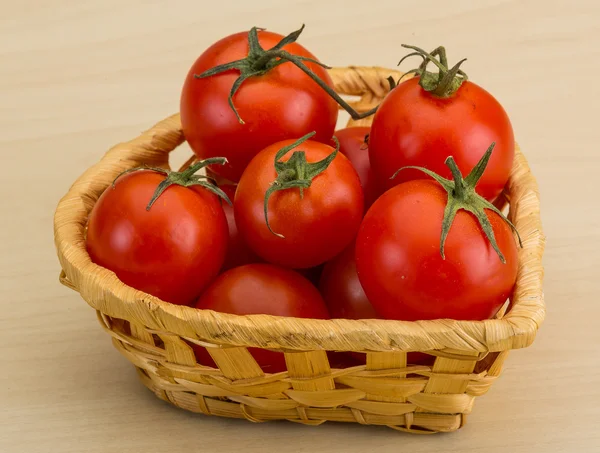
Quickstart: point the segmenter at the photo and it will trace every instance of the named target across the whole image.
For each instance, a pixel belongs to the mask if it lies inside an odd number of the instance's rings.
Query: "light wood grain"
[[[0,415],[0,451],[9,453],[62,452],[108,452],[219,451],[223,452],[304,451],[509,452],[513,453],[600,451],[600,364],[598,319],[600,315],[600,218],[595,173],[600,171],[600,155],[597,144],[600,91],[596,78],[600,65],[600,4],[594,0],[462,1],[445,2],[274,0],[214,2],[201,1],[0,0],[0,149],[5,165],[0,203]],[[52,217],[57,201],[73,180],[116,142],[128,139],[177,110],[180,87],[189,65],[206,46],[225,34],[258,25],[282,32],[294,29],[302,20],[307,26],[301,41],[329,65],[394,66],[403,52],[399,43],[409,42],[430,49],[444,42],[453,60],[468,56],[465,67],[470,77],[494,93],[510,114],[518,139],[540,184],[544,227],[547,235],[545,292],[548,307],[546,320],[532,348],[510,353],[503,374],[487,395],[478,399],[467,426],[453,435],[411,436],[382,428],[329,424],[311,428],[288,423],[261,424],[190,414],[167,405],[143,388],[129,363],[112,347],[109,337],[98,327],[94,312],[75,294],[57,283],[59,268],[52,242]]]

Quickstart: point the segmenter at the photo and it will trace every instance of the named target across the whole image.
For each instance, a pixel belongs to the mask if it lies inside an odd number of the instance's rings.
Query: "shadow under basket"
[[[78,179],[59,203],[54,218],[55,243],[62,268],[61,282],[76,291],[97,313],[101,326],[112,338],[114,346],[136,367],[142,383],[160,398],[182,409],[204,414],[247,419],[256,422],[282,419],[310,425],[333,421],[387,426],[400,431],[427,433],[455,431],[463,425],[476,397],[484,395],[500,374],[509,350],[527,347],[532,343],[545,314],[542,286],[543,272],[542,261],[545,239],[541,228],[538,187],[523,155],[517,147],[511,175],[504,192],[509,215],[523,238],[523,247],[519,249],[519,268],[515,292],[507,311],[494,319],[479,321],[436,320],[412,322],[377,320],[318,320],[285,318],[265,315],[237,316],[170,304],[125,285],[110,271],[91,262],[85,248],[85,227],[89,213],[100,195],[122,171],[144,164],[169,168],[168,155],[184,140],[178,115],[172,115],[129,142],[116,145]],[[359,96],[353,107],[358,111],[366,111],[379,103],[389,90],[387,76],[401,77],[398,71],[375,67],[348,67],[329,70],[339,94]],[[269,349],[284,353],[287,371],[269,375],[261,369],[248,351],[248,347]],[[342,368],[331,359],[342,350],[364,353],[366,360]],[[207,348],[218,369],[197,364],[191,343]],[[422,364],[410,364],[411,351],[425,352],[432,359]],[[349,125],[370,125],[370,119],[366,119]]]

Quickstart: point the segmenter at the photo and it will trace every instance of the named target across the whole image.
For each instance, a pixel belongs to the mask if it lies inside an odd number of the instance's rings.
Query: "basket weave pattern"
[[[168,154],[184,141],[178,115],[172,115],[130,142],[118,144],[107,152],[102,160],[83,174],[60,201],[55,216],[55,242],[62,269],[61,282],[79,292],[84,300],[97,311],[100,324],[112,338],[113,344],[137,369],[141,381],[160,398],[186,410],[204,414],[247,419],[254,422],[282,419],[312,425],[330,421],[383,425],[402,431],[425,433],[456,430],[463,425],[476,397],[485,394],[500,373],[509,350],[530,346],[545,315],[542,289],[544,237],[540,224],[538,188],[524,157],[517,147],[512,173],[504,194],[510,206],[509,216],[520,232],[525,246],[519,250],[519,269],[516,290],[508,313],[497,319],[478,321],[437,320],[413,322],[374,320],[318,320],[283,318],[265,315],[237,316],[169,304],[125,285],[111,272],[92,263],[85,249],[85,227],[89,213],[100,195],[121,171],[144,164],[169,168]],[[396,80],[402,73],[382,68],[351,67],[330,69],[337,92],[361,97],[352,105],[357,111],[365,111],[380,102],[389,90],[387,79],[391,74]],[[287,372],[264,374],[246,348],[258,347],[285,352]],[[331,369],[326,351],[347,351],[366,352],[367,364],[343,369]],[[190,342],[206,347],[219,369],[197,364]],[[436,356],[432,366],[407,365],[407,351],[421,351]],[[350,124],[369,125],[369,119]]]

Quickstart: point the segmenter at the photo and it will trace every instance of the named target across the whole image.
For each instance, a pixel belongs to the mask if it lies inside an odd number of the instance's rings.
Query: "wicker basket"
[[[204,414],[247,419],[254,422],[283,419],[310,425],[333,421],[389,426],[398,430],[419,433],[446,432],[460,429],[471,410],[475,397],[485,394],[500,373],[509,350],[526,347],[532,343],[545,314],[542,287],[544,238],[540,222],[538,187],[518,147],[505,195],[510,204],[509,216],[520,232],[525,246],[519,250],[519,269],[515,295],[506,314],[495,319],[482,321],[437,320],[414,322],[374,320],[314,320],[285,318],[263,315],[239,316],[199,310],[167,303],[125,285],[110,271],[92,263],[85,249],[84,235],[88,215],[99,196],[121,171],[139,165],[168,166],[168,154],[184,140],[178,115],[172,115],[131,141],[117,145],[77,180],[59,203],[55,216],[55,242],[62,269],[61,282],[76,291],[96,311],[101,325],[112,338],[113,344],[137,369],[141,382],[160,398],[186,410]],[[390,74],[397,78],[402,74],[387,68],[335,68],[329,71],[340,94],[361,96],[353,105],[358,111],[365,111],[381,101],[389,89],[386,79]],[[287,372],[264,374],[246,347],[258,347],[285,352]],[[343,369],[330,368],[326,351],[366,352],[366,364]],[[190,343],[206,346],[219,369],[197,365]],[[422,351],[436,357],[431,367],[407,364],[407,351]]]

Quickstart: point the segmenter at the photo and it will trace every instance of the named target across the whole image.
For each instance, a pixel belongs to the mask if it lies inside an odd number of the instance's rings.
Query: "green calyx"
[[[270,232],[279,237],[284,238],[284,236],[273,231],[270,225],[268,217],[268,202],[272,194],[278,191],[299,188],[301,199],[304,194],[304,190],[310,187],[313,179],[328,168],[337,155],[339,150],[339,143],[336,137],[332,137],[336,145],[334,152],[318,162],[308,163],[306,159],[306,155],[304,151],[294,151],[289,160],[282,162],[281,159],[290,151],[303,143],[316,134],[312,132],[299,139],[295,142],[279,150],[276,155],[274,164],[277,175],[276,179],[266,191],[264,201],[264,212],[266,224]]]
[[[216,164],[223,165],[228,162],[226,158],[220,157],[216,157],[197,162],[182,172],[171,171],[163,168],[146,166],[129,169],[118,175],[113,182],[113,188],[118,178],[126,174],[142,170],[148,170],[160,173],[167,177],[160,183],[145,209],[149,211],[155,202],[167,188],[173,185],[179,185],[185,187],[200,186],[208,190],[227,202],[230,206],[232,204],[227,194],[218,187],[213,179],[205,175],[196,175],[195,173],[201,169],[210,165]]]
[[[442,45],[429,53],[415,46],[402,44],[403,47],[410,49],[415,51],[403,57],[398,64],[399,65],[406,59],[413,56],[420,56],[423,60],[420,66],[405,73],[403,77],[409,74],[414,74],[419,76],[419,85],[425,90],[438,97],[445,98],[452,96],[460,87],[464,81],[468,80],[468,76],[459,68],[466,59],[461,60],[451,68],[449,68],[445,49]],[[427,71],[427,66],[432,62],[440,71],[436,73]],[[397,84],[391,80],[390,83],[392,87]]]
[[[521,248],[523,243],[516,228],[504,214],[491,203],[476,193],[475,188],[477,183],[483,174],[496,143],[492,143],[478,163],[464,179],[452,156],[448,157],[445,162],[453,174],[453,180],[448,180],[425,168],[412,166],[403,167],[393,175],[392,180],[402,169],[415,169],[421,171],[435,179],[448,193],[448,200],[443,215],[440,249],[441,256],[445,259],[444,247],[447,236],[458,211],[463,209],[473,214],[477,219],[490,243],[502,262],[506,263],[505,258],[499,248],[491,225],[484,209],[488,209],[499,215],[512,229],[516,234]]]
[[[248,41],[249,49],[248,54],[245,58],[220,65],[207,70],[200,74],[195,74],[194,78],[204,78],[213,76],[233,69],[238,70],[240,74],[233,84],[228,98],[229,104],[241,124],[245,124],[233,103],[233,97],[244,82],[250,78],[264,75],[274,68],[287,62],[292,63],[304,72],[324,90],[343,108],[356,120],[367,117],[375,113],[375,109],[359,114],[328,85],[310,69],[306,66],[305,62],[313,63],[330,70],[330,67],[314,59],[292,54],[283,49],[283,47],[296,41],[304,29],[304,24],[302,27],[286,36],[271,49],[266,50],[259,44],[258,31],[265,29],[254,27],[248,32]]]

